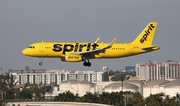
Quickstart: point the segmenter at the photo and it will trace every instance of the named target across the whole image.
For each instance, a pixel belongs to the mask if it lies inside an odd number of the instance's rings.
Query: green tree
[[[97,94],[94,94],[90,92],[85,92],[87,93],[83,96],[81,101],[84,102],[92,103],[96,103],[98,100]]]
[[[39,86],[36,84],[32,84],[29,86],[35,100],[41,99],[45,97],[43,97],[45,93],[45,92],[44,88]]]
[[[5,99],[15,99],[15,89],[11,88],[9,89],[7,89],[5,97]]]
[[[178,93],[176,93],[175,100],[176,102],[180,102],[180,94]]]
[[[160,94],[152,94],[148,97],[145,99],[145,104],[147,104],[149,106],[154,106],[154,105],[158,106],[162,104],[163,102],[163,96],[166,94],[162,93],[158,93]]]
[[[71,102],[75,101],[78,96],[76,94],[76,96],[72,93],[69,91],[64,92],[57,95],[59,96],[55,96],[54,101],[60,101],[67,102]]]
[[[4,99],[6,95],[5,95],[8,88],[8,83],[7,82],[9,79],[7,74],[3,75],[1,73],[0,78],[0,92],[1,96],[0,94],[1,100],[5,100]]]
[[[120,73],[118,74],[117,74],[113,77],[110,79],[113,81],[124,81],[129,79],[130,77],[127,75]]]
[[[108,92],[103,92],[103,93],[99,95],[99,102],[103,104],[109,104],[110,106],[111,102],[110,104],[111,100],[110,95]]]
[[[33,95],[30,89],[26,88],[23,89],[23,90],[19,92],[19,99],[32,99]]]
[[[109,72],[108,70],[108,76],[112,76],[116,74],[112,71],[114,70],[110,70]]]
[[[126,98],[127,106],[144,106],[143,100],[144,102],[143,96],[138,92],[133,93],[131,92],[126,92],[125,94]],[[130,96],[133,95],[132,97],[127,97]]]
[[[125,97],[124,97],[122,92],[112,92],[111,95],[112,100],[111,101],[111,105],[119,106],[123,106],[124,102],[125,103],[124,99],[125,101]]]

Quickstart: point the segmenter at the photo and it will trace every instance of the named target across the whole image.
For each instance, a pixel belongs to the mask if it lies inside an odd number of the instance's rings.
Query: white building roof
[[[144,87],[149,87],[157,85],[163,85],[169,82],[170,81],[164,80],[156,80],[154,81],[149,82],[145,84],[144,83]]]
[[[165,85],[165,88],[173,88],[177,87],[180,88],[180,79],[175,79],[177,80],[174,80],[170,82]]]
[[[68,81],[63,81],[60,83],[65,83],[78,84],[89,84],[93,85],[95,84],[85,80],[80,81],[78,80],[66,80]]]
[[[113,88],[122,87],[122,83],[120,82],[116,83],[112,83],[104,87],[107,88]],[[123,88],[134,89],[138,89],[138,86],[137,86],[133,84],[125,83],[124,81],[123,86]]]

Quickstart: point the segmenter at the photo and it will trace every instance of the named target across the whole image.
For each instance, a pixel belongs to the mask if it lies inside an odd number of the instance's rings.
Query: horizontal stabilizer
[[[156,50],[160,49],[159,46],[153,46],[149,47],[142,48],[142,50],[144,50],[149,51]]]

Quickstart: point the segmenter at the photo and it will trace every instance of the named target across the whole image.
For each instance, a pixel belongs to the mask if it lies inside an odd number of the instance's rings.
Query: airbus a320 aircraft
[[[107,58],[107,59],[116,58],[126,57],[140,54],[149,52],[154,51],[159,49],[159,46],[153,45],[152,44],[157,24],[157,22],[150,22],[139,35],[135,40],[129,43],[115,43],[116,39],[116,38],[113,39],[111,43],[99,43],[100,38],[99,38],[94,42],[88,43],[90,42],[44,42],[44,41],[32,44],[23,50],[22,53],[27,56],[36,57],[40,57],[40,62],[39,64],[41,67],[43,58],[59,58],[63,61],[68,62],[79,62],[84,61],[83,65],[86,66],[90,67],[91,66],[90,59],[94,59]]]

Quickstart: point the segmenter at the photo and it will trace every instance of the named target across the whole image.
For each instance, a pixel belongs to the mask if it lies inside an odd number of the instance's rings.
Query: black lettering
[[[151,30],[152,32],[152,29],[150,25],[148,30]]]
[[[64,44],[64,46],[63,53],[61,54],[65,54],[67,52],[73,51],[74,46],[71,44]]]
[[[89,51],[91,46],[91,43],[88,43],[87,50],[85,51]]]
[[[52,50],[56,52],[58,52],[62,51],[61,45],[62,46],[64,45],[61,44],[55,44],[54,43],[53,48]]]
[[[83,48],[84,47],[88,46],[86,45],[88,44],[80,44],[79,48],[79,52],[81,52]]]
[[[147,40],[147,36],[149,35],[145,34],[144,35],[143,37],[145,41]]]
[[[149,25],[147,30],[145,30],[145,34],[143,36],[140,40],[140,43],[144,43],[145,40],[146,42],[149,35],[153,29],[154,28],[156,27],[152,25],[154,24],[150,24],[150,27]]]
[[[95,50],[96,48],[96,47],[100,46],[95,43],[92,45],[93,49],[91,50]]]
[[[53,45],[53,49],[51,49],[55,52],[59,52],[62,51],[62,54],[66,54],[66,52],[73,52],[71,51],[76,52],[82,52],[83,50],[84,47],[84,51],[86,47],[86,51],[90,51],[92,46],[92,50],[95,50],[99,45],[95,43],[92,44],[92,43],[83,44],[75,43],[75,45],[73,44],[55,44]]]
[[[144,43],[144,39],[142,37],[140,40],[141,43]]]
[[[150,33],[150,31],[148,30],[146,31],[145,31],[148,36]]]
[[[152,25],[154,24],[150,24],[151,27],[154,28],[156,27]]]
[[[74,52],[77,52],[78,50],[79,43],[76,43],[75,46]]]

